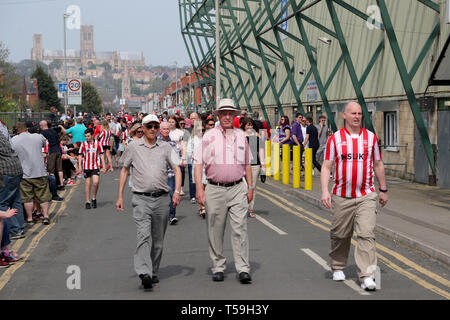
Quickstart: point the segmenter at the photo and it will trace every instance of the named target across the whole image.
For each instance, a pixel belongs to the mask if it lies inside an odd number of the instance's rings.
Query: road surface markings
[[[14,273],[25,263],[35,248],[36,248],[40,241],[45,235],[48,231],[52,229],[55,223],[51,223],[46,226],[34,237],[22,256],[23,258],[19,261],[15,263],[6,270],[0,277],[0,292],[9,281]],[[64,211],[68,202],[71,198],[75,189],[77,188],[77,186],[73,186],[69,193],[61,205],[59,209],[52,218],[53,221]]]
[[[274,225],[270,223],[270,222],[263,218],[258,215],[256,215],[256,219],[258,220],[270,228],[275,231],[279,234],[282,235],[287,235],[287,233],[283,231]]]
[[[432,284],[405,270],[377,252],[377,257],[384,262],[387,266],[410,279],[417,283],[423,287],[446,298],[450,300],[450,293],[446,291],[439,288]],[[272,199],[275,197],[279,197],[279,196],[259,187],[258,188],[259,191],[265,191],[258,194],[265,198],[284,210],[293,214],[307,221],[313,225],[325,231],[329,232],[329,227],[323,225],[308,217],[297,212],[276,200]],[[431,275],[435,275],[435,277],[440,278],[448,282],[448,281],[429,271],[417,265],[411,261],[399,254],[395,254],[402,259],[404,263],[409,261],[411,264],[410,266],[414,265],[420,267],[419,269],[425,272],[425,271]],[[382,248],[390,250],[384,247],[377,244],[377,248],[381,249],[381,251],[385,251]],[[356,246],[356,241],[352,239],[351,244]],[[285,203],[291,203],[282,198]],[[294,208],[300,208],[295,206],[294,206]],[[301,210],[306,213],[302,208]],[[418,269],[415,270],[419,271]]]
[[[311,250],[307,248],[303,248],[305,249],[301,249],[301,250],[320,265],[327,271],[332,271],[330,267],[324,259],[322,258],[317,254]],[[346,280],[342,282],[351,288],[351,289],[355,290],[358,294],[363,295],[371,295],[370,293],[364,290],[359,286],[357,285],[355,281],[351,280]]]
[[[450,287],[450,281],[426,269],[398,253],[378,243],[376,243],[377,249],[390,255],[404,264],[412,268],[426,276],[446,286],[446,287]],[[298,206],[275,194],[265,189],[258,187],[258,190],[265,192],[268,196],[274,197],[282,201],[291,207],[296,209],[308,215],[317,219],[326,224],[331,226],[331,222],[329,220],[319,217],[315,214]],[[356,236],[356,233],[353,234]]]
[[[27,237],[24,238],[16,240],[13,246],[12,247],[13,251],[17,253],[20,249],[27,238]],[[28,234],[32,235],[34,231],[35,231],[39,228],[40,224],[39,223],[35,223],[31,228],[27,230],[27,234]],[[59,202],[53,202],[50,206],[48,210],[48,212],[49,214],[53,212]],[[65,190],[61,196],[65,196],[64,195],[66,192]]]

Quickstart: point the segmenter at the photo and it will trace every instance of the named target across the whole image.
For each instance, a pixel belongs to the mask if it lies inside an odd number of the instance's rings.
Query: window
[[[398,146],[397,148],[398,142],[398,123],[397,112],[393,111],[395,112],[385,112],[384,115],[384,141],[385,149],[389,151],[398,151]]]

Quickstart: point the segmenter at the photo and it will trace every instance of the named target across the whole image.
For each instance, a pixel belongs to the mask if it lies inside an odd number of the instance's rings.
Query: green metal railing
[[[347,72],[353,90],[362,109],[366,128],[375,131],[367,106],[363,86],[380,58],[388,53],[388,46],[394,58],[399,75],[424,146],[432,173],[436,173],[434,154],[428,133],[421,115],[412,82],[425,58],[437,40],[440,30],[440,18],[429,31],[429,26],[424,26],[429,35],[409,71],[405,63],[385,0],[375,1],[381,13],[381,21],[376,21],[381,36],[374,52],[368,57],[360,77],[350,54],[351,39],[347,38],[342,26],[343,12],[368,22],[374,19],[351,4],[356,1],[332,0],[250,0],[246,1],[230,0],[221,0],[219,25],[221,33],[220,44],[215,44],[215,0],[179,0],[181,32],[200,87],[205,86],[209,89],[202,93],[208,107],[214,108],[215,86],[207,87],[207,81],[216,83],[215,66],[216,45],[220,46],[221,91],[232,96],[238,103],[243,100],[247,109],[251,112],[255,97],[266,121],[270,123],[266,107],[267,95],[270,95],[281,116],[285,114],[283,107],[289,103],[281,101],[282,93],[289,87],[292,92],[298,111],[304,112],[304,102],[301,97],[310,78],[314,77],[322,103],[327,114],[333,131],[337,130],[327,93],[338,72]],[[327,76],[320,73],[317,62],[317,51],[312,42],[311,30],[319,31],[336,40],[340,51],[338,59]],[[309,66],[301,83],[298,87],[295,78],[296,68],[293,54],[286,49],[281,37],[287,37],[304,48]],[[431,0],[404,0],[418,3],[439,18],[441,5]],[[319,4],[322,5],[329,18],[329,23],[309,15],[309,9]],[[298,32],[297,35],[280,27],[285,21],[291,21]],[[286,78],[274,80],[280,72],[280,64],[286,73]],[[283,18],[285,11],[280,9],[281,2],[291,13]],[[260,88],[265,81],[266,87]]]

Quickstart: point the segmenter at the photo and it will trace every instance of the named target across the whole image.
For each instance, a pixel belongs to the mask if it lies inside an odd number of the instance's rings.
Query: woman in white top
[[[201,143],[203,135],[206,130],[206,124],[201,121],[196,121],[189,140],[187,144],[186,150],[187,160],[190,164],[193,160],[192,157],[194,151]],[[205,220],[206,210],[203,205],[199,205],[199,215]],[[205,172],[205,168],[203,166],[203,170],[202,181],[203,187],[204,189],[207,183]],[[194,176],[194,168],[195,163],[193,162],[192,165],[192,176]]]
[[[182,174],[182,187],[184,187],[185,173],[185,168],[187,165],[185,154],[185,145],[183,142],[184,131],[180,129],[179,120],[177,116],[175,115],[171,115],[168,120],[170,131],[169,136],[172,141],[176,142],[177,146],[177,150],[179,153],[180,157],[182,160],[180,167]],[[183,197],[184,193],[182,189],[180,195]]]
[[[259,134],[256,130],[257,126],[254,120],[250,118],[243,118],[240,128],[244,131],[249,145],[252,156],[251,168],[252,172],[252,188],[255,189],[257,182],[258,178],[261,177],[261,181],[265,183],[265,160],[264,141],[260,138]],[[256,216],[253,212],[256,194],[256,189],[254,191],[254,196],[252,200],[249,204],[248,214],[250,218],[255,218]]]

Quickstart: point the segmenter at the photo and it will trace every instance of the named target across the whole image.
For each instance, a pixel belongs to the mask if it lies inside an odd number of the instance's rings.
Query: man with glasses
[[[194,154],[195,167],[194,172],[196,186],[197,202],[206,207],[206,215],[209,250],[212,266],[212,281],[223,281],[226,267],[226,258],[224,254],[223,242],[227,218],[230,217],[232,247],[238,279],[243,284],[250,284],[252,280],[250,275],[249,246],[247,226],[247,220],[249,204],[253,198],[252,175],[250,162],[252,158],[247,140],[243,131],[232,126],[236,110],[234,99],[221,99],[218,108],[220,126],[209,130],[204,134],[201,144],[195,149]],[[208,182],[204,191],[202,182],[203,166],[205,166],[205,175]],[[243,177],[245,177],[247,184],[243,183]]]
[[[323,161],[325,148],[327,143],[329,130],[325,120],[327,120],[326,116],[322,115],[319,118],[319,125],[315,125],[318,131],[319,142],[320,144],[319,148],[317,152],[317,159],[321,164]]]
[[[134,256],[134,267],[141,280],[144,290],[151,290],[154,283],[159,283],[158,275],[163,249],[163,241],[167,226],[169,213],[168,207],[170,188],[168,184],[167,173],[168,166],[175,171],[175,189],[172,199],[174,208],[180,203],[181,175],[179,156],[168,143],[157,140],[157,135],[160,125],[157,116],[152,114],[145,116],[142,122],[144,134],[142,138],[130,143],[121,157],[120,161],[123,165],[120,176],[119,183],[118,197],[115,208],[120,211],[124,211],[123,192],[132,165],[132,193],[133,215],[137,228],[137,246]]]

